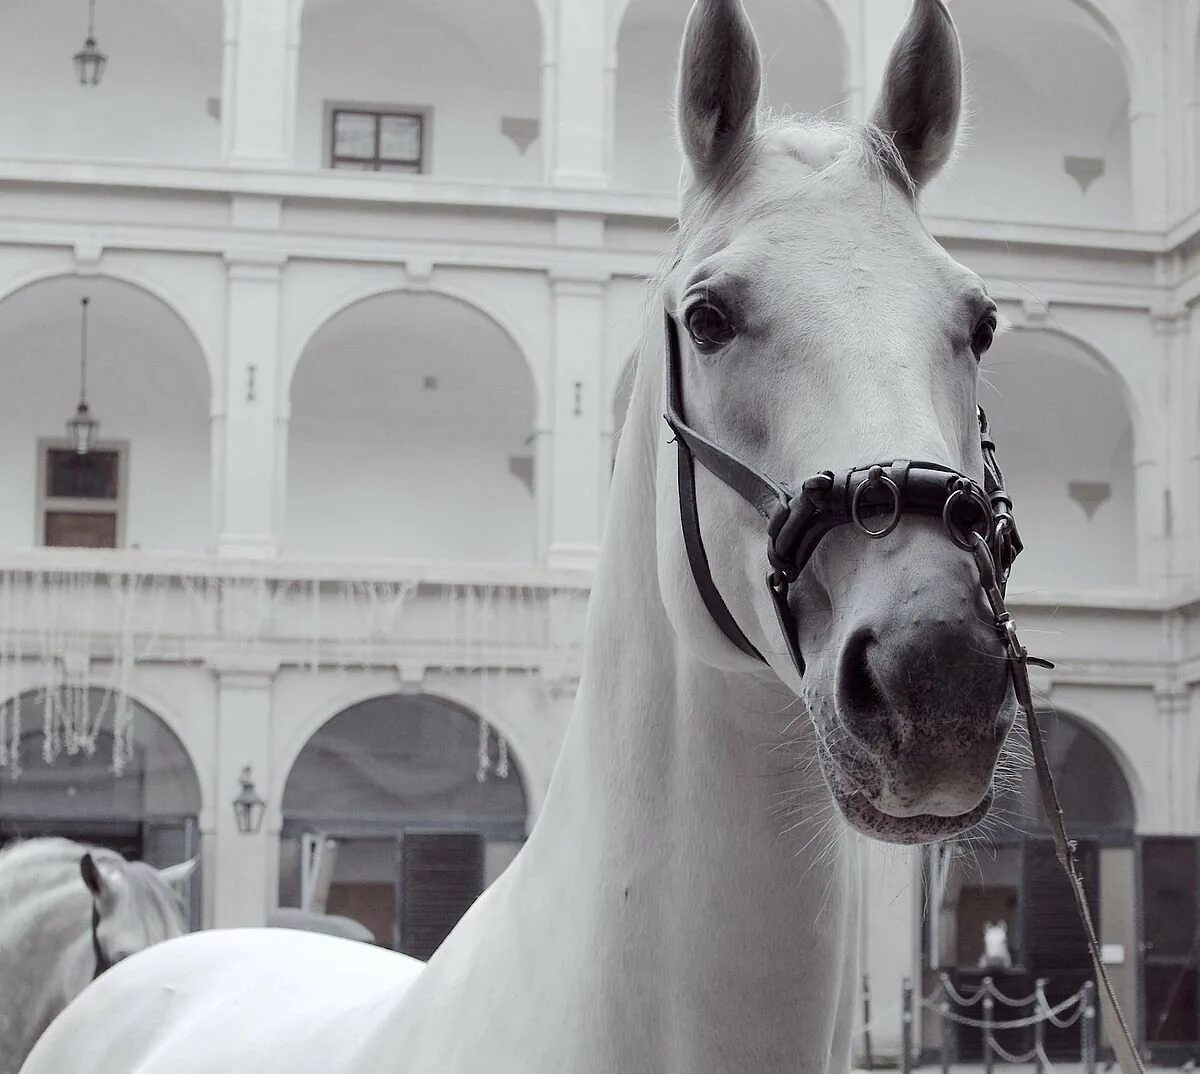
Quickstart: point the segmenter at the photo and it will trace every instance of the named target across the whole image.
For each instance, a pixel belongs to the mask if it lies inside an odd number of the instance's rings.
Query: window
[[[39,543],[48,547],[116,548],[122,544],[125,471],[127,450],[124,444],[101,444],[85,456],[78,455],[65,441],[40,441],[39,446],[39,496],[38,511]]]
[[[417,109],[391,109],[372,106],[335,105],[329,107],[329,163],[333,169],[419,173],[424,171],[427,112]]]

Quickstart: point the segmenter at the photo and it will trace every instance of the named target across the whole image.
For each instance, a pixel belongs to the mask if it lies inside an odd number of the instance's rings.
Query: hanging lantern
[[[85,296],[81,301],[80,395],[80,399],[75,413],[66,423],[68,437],[76,455],[87,456],[95,445],[100,422],[91,415],[86,398],[86,381],[88,346],[88,309],[91,300]]]
[[[94,24],[95,20],[95,0],[89,0],[89,24],[87,37],[83,47],[73,58],[80,85],[96,86],[100,83],[107,61],[107,56],[99,50],[95,36]]]
[[[74,416],[67,423],[68,436],[75,453],[80,456],[85,456],[89,454],[95,445],[96,435],[100,423],[90,415],[88,405],[81,401]]]
[[[250,766],[244,766],[239,777],[241,790],[232,803],[238,831],[243,834],[257,834],[261,828],[266,803],[257,793],[252,777]]]

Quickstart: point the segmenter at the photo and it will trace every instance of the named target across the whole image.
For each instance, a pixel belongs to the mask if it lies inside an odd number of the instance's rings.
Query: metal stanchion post
[[[906,976],[903,981],[902,998],[902,1035],[900,1065],[901,1074],[910,1074],[912,1058],[913,1010],[913,989],[911,979]]]
[[[994,1066],[993,1033],[992,1027],[994,1008],[994,1000],[992,994],[992,977],[985,977],[983,983],[986,993],[982,1001],[983,1041],[983,1058],[985,1074],[993,1074]]]
[[[1081,1059],[1085,1074],[1095,1074],[1097,1054],[1097,1015],[1095,986],[1093,982],[1089,981],[1084,984],[1082,997],[1083,1011],[1081,1021],[1082,1026]]]
[[[1044,999],[1044,988],[1047,980],[1038,978],[1036,982],[1035,989],[1035,996],[1034,1015],[1038,1017],[1034,1026],[1035,1074],[1044,1074],[1044,1062],[1045,1022],[1041,1015],[1043,1005],[1048,1006],[1048,1002]]]
[[[862,980],[863,1008],[863,1058],[864,1066],[867,1071],[874,1071],[871,1035],[871,993],[869,976],[864,974]]]
[[[941,1016],[940,1036],[941,1048],[941,1066],[942,1074],[949,1074],[950,1068],[951,1024],[949,1016],[950,1012],[950,1002],[944,998],[939,1005],[939,1012]]]

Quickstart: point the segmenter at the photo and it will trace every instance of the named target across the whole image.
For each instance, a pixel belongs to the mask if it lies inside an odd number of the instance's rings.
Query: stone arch
[[[374,282],[344,291],[321,306],[298,336],[298,342],[289,354],[285,355],[285,363],[280,382],[285,414],[291,384],[304,353],[320,331],[337,317],[374,298],[396,293],[443,296],[475,310],[490,320],[506,336],[523,360],[535,387],[538,415],[544,415],[550,403],[545,371],[530,357],[536,351],[525,329],[493,302],[481,295],[442,282],[419,285],[405,285],[392,279],[385,282]]]
[[[612,185],[624,189],[673,193],[677,190],[679,167],[671,118],[676,61],[688,7],[663,0],[616,0],[610,5],[609,40],[608,169]],[[851,74],[850,36],[838,6],[825,0],[762,0],[750,14],[763,47],[768,104],[794,112],[836,114],[848,105],[847,95]],[[787,44],[801,24],[805,34],[805,60],[789,66]],[[635,29],[641,63],[627,55]],[[647,18],[645,26],[634,26],[636,17]]]
[[[350,684],[307,712],[303,720],[290,727],[287,741],[273,761],[273,766],[282,776],[272,782],[269,795],[268,812],[275,816],[282,814],[284,786],[298,759],[315,734],[343,713],[366,702],[399,695],[399,691],[385,689],[377,682]],[[484,721],[509,743],[510,753],[524,777],[524,789],[527,801],[532,807],[542,795],[531,783],[537,772],[537,764],[532,760],[533,748],[526,746],[524,729],[509,717],[503,706],[491,705],[484,708],[443,681],[418,695],[440,700]]]
[[[537,131],[533,138],[504,124],[505,119],[544,119],[542,78],[555,53],[549,0],[524,0],[519,10],[475,0],[448,6],[429,0],[405,0],[403,22],[394,20],[395,6],[360,0],[357,11],[348,14],[344,3],[326,5],[323,0],[305,0],[292,14],[299,57],[298,80],[297,162],[304,168],[327,167],[330,132],[326,107],[330,102],[426,109],[423,171],[445,176],[537,182],[542,179],[547,131]],[[312,32],[325,18],[330,22],[324,33]],[[421,78],[408,78],[407,71],[421,71]]]
[[[343,307],[311,334],[289,380],[287,523],[284,547],[305,553],[529,561],[536,556],[537,525],[532,438],[539,418],[539,393],[531,365],[509,331],[476,304],[429,289],[388,288]],[[357,522],[369,507],[373,522],[368,531]]]
[[[24,291],[38,284],[58,279],[78,280],[84,288],[91,279],[108,279],[129,285],[145,292],[157,300],[172,313],[191,337],[203,357],[210,384],[218,384],[221,373],[221,365],[205,340],[197,319],[180,299],[158,280],[128,270],[105,266],[100,272],[89,274],[67,271],[58,268],[42,269],[23,275],[9,282],[0,293],[0,305]]]
[[[135,756],[153,745],[176,770],[173,778],[165,769],[153,774],[177,783],[174,787],[161,787],[159,804],[143,802],[142,817],[159,815],[203,817],[206,806],[206,773],[188,739],[184,723],[170,707],[148,697],[139,689],[126,689],[118,695],[110,683],[101,683],[92,677],[79,682],[54,688],[61,693],[84,694],[89,713],[95,718],[102,717],[99,735],[112,745],[115,707],[122,697],[135,706],[133,737]],[[14,707],[27,708],[31,712],[40,708],[44,688],[32,687],[12,695],[0,703],[0,712],[11,712]],[[65,751],[47,766],[39,754],[34,757],[24,756],[19,760],[25,772],[13,782],[14,787],[38,769],[65,762],[60,759],[72,755]],[[56,812],[52,803],[43,807],[48,819],[106,820],[112,818],[71,809]],[[40,736],[44,729],[30,720],[22,720],[22,738]],[[96,764],[107,769],[113,760],[97,750]],[[162,798],[177,798],[170,809],[162,809]],[[5,813],[4,794],[0,787],[0,817]],[[114,782],[132,777],[113,775]]]
[[[222,22],[220,4],[198,1],[156,0],[136,5],[97,5],[96,34],[101,50],[112,53],[100,87],[81,92],[68,61],[87,30],[87,7],[70,0],[23,0],[5,5],[5,33],[0,45],[0,87],[12,105],[0,119],[0,139],[11,156],[149,161],[183,165],[214,165],[220,160],[220,121],[205,109],[205,100],[222,94]],[[40,76],[43,71],[61,71],[62,77]],[[54,123],[43,121],[47,114],[56,116]]]
[[[41,490],[34,486],[41,462],[39,442],[60,440],[66,435],[64,425],[79,399],[80,298],[90,296],[88,390],[93,416],[100,420],[99,439],[123,445],[129,454],[117,489],[121,515],[116,542],[150,548],[200,550],[209,547],[212,532],[211,501],[194,493],[211,487],[211,416],[217,408],[214,388],[224,380],[187,307],[166,287],[135,272],[113,269],[90,275],[59,271],[40,271],[9,282],[0,300],[0,328],[10,345],[5,364],[11,382],[19,387],[7,395],[0,429],[7,481],[29,513],[14,511],[0,527],[0,542],[20,547],[39,540],[44,520],[35,514]],[[60,533],[59,540],[77,539]]]
[[[1102,775],[1121,778],[1121,785],[1105,788],[1106,801],[1092,805],[1114,817],[1119,817],[1119,827],[1124,834],[1132,834],[1146,813],[1145,787],[1136,767],[1126,751],[1106,727],[1078,712],[1052,705],[1038,712],[1047,744],[1048,757],[1059,790],[1067,825],[1072,834],[1082,833],[1098,822],[1084,815],[1088,788],[1080,786],[1063,767],[1067,750],[1066,735],[1075,736],[1070,740],[1082,744],[1082,748],[1071,747],[1080,766],[1087,751],[1110,769],[1107,773],[1097,773],[1095,764],[1087,766],[1088,779]],[[1042,827],[1042,809],[1036,776],[1030,765],[1022,773],[1019,788],[1011,788],[1023,797],[1024,813]]]
[[[390,694],[372,696],[334,714],[307,738],[281,781],[282,830],[279,890],[284,901],[304,906],[305,845],[329,845],[324,836],[334,838],[326,911],[351,916],[372,931],[377,941],[427,959],[482,890],[510,863],[528,833],[529,795],[519,759],[508,753],[495,728],[471,710],[435,693]],[[485,751],[488,768],[478,769],[480,750]]]
[[[1152,98],[1127,27],[1119,28],[1107,9],[1092,0],[1015,0],[1001,10],[983,0],[957,0],[953,12],[963,43],[972,109],[970,137],[964,140],[954,166],[931,187],[927,200],[932,211],[949,215],[1085,225],[1133,223],[1135,176],[1132,119],[1146,111]],[[1075,76],[1066,82],[1054,79],[1064,54],[1072,56]]]
[[[1138,578],[1137,476],[1139,408],[1127,381],[1101,351],[1074,333],[1052,325],[1030,325],[999,337],[983,364],[978,398],[989,417],[1027,550],[1014,567],[1013,592],[1046,590],[1059,591],[1117,587],[1134,584]],[[1095,553],[1085,558],[1071,552],[1083,542]],[[1047,457],[1057,460],[1053,469],[1045,466]]]

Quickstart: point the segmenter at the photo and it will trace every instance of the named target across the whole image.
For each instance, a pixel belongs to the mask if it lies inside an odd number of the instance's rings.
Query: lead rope
[[[1028,669],[1030,663],[1044,664],[1031,657],[1020,641],[1011,615],[1007,610],[991,553],[985,540],[975,533],[971,542],[982,585],[998,627],[1004,636],[1010,672],[1018,703],[1025,713],[1043,809],[1049,822],[1058,860],[1067,876],[1084,930],[1096,975],[1108,1000],[1107,1009],[1115,1020],[1117,1032],[1110,1026],[1109,1037],[1119,1066],[1125,1074],[1145,1074],[1145,1068],[1105,967],[1078,864],[1076,843],[1067,834],[1064,817],[1046,753],[1041,725],[1033,701]]]

